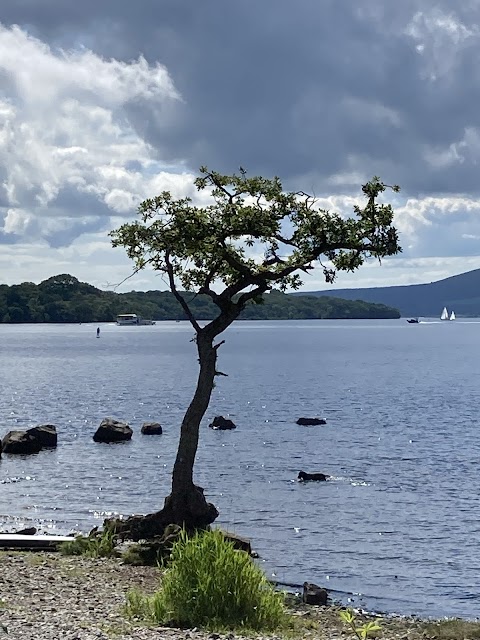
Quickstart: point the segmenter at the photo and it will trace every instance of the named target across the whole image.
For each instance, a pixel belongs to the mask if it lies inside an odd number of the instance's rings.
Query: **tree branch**
[[[122,281],[115,285],[113,285],[113,289],[114,291],[123,284],[127,281],[134,276],[148,264],[152,262],[153,260],[154,259],[149,259],[140,267],[136,267],[131,274],[124,278]]]
[[[201,333],[201,328],[194,316],[190,308],[187,303],[183,297],[178,291],[175,284],[173,267],[170,261],[170,257],[168,251],[165,254],[165,262],[171,291],[175,297],[182,307],[192,325],[197,333]]]

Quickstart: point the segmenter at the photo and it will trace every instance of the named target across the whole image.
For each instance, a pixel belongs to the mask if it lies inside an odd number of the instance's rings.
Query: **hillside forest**
[[[68,274],[61,274],[50,278],[37,285],[29,281],[18,285],[0,285],[0,323],[78,323],[115,321],[117,314],[135,313],[144,318],[155,320],[182,320],[187,318],[171,292],[154,290],[145,292],[133,291],[126,293],[101,290]],[[264,296],[261,304],[250,303],[242,313],[241,320],[324,319],[388,319],[401,317],[397,309],[378,304],[327,297],[291,296],[275,290]],[[216,306],[206,296],[185,293],[197,320],[209,320],[217,314]]]

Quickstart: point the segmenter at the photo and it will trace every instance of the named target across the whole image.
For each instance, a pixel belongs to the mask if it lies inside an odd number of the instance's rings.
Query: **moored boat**
[[[120,326],[128,326],[151,325],[155,325],[155,321],[151,320],[144,319],[136,314],[119,314],[116,320],[116,324]]]

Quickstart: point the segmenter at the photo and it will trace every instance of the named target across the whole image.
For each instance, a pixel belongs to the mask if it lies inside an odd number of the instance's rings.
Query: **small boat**
[[[456,320],[455,312],[452,309],[452,312],[451,312],[449,320],[451,321]]]
[[[116,323],[119,326],[129,326],[150,325],[155,325],[155,321],[144,319],[136,314],[122,314],[117,316]]]
[[[446,307],[444,307],[440,317],[440,320],[444,321],[449,320],[449,315],[448,311]]]
[[[417,324],[419,323],[419,319],[417,318],[410,318],[412,319],[407,319],[407,322],[410,324]]]

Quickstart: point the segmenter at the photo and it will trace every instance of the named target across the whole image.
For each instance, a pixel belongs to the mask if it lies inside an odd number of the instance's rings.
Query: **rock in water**
[[[133,432],[129,425],[111,418],[104,418],[93,437],[95,442],[111,443],[131,440]]]
[[[324,606],[327,605],[328,595],[327,590],[316,585],[312,583],[305,582],[303,585],[303,602],[307,604],[316,605],[320,605]]]
[[[40,443],[41,447],[49,448],[53,448],[57,446],[57,433],[55,425],[45,424],[46,425],[41,425],[28,429],[27,432],[35,437]]]
[[[145,435],[158,435],[162,434],[162,428],[160,424],[156,422],[144,422],[141,428],[141,433]]]
[[[314,417],[315,418],[300,417],[296,422],[298,425],[307,426],[325,425],[326,424],[326,420],[322,418]]]
[[[300,482],[313,481],[326,481],[330,476],[327,475],[322,473],[309,473],[302,471],[300,471],[298,475],[298,479]]]
[[[37,533],[37,529],[34,527],[29,527],[27,528],[15,531],[14,533],[17,535],[34,535]]]
[[[24,431],[9,431],[4,437],[2,441],[2,449],[4,453],[17,454],[29,454],[38,453],[41,449],[41,443],[35,436],[28,432]]]
[[[213,421],[209,425],[209,427],[215,430],[229,430],[237,428],[233,421],[222,416],[216,416]]]

